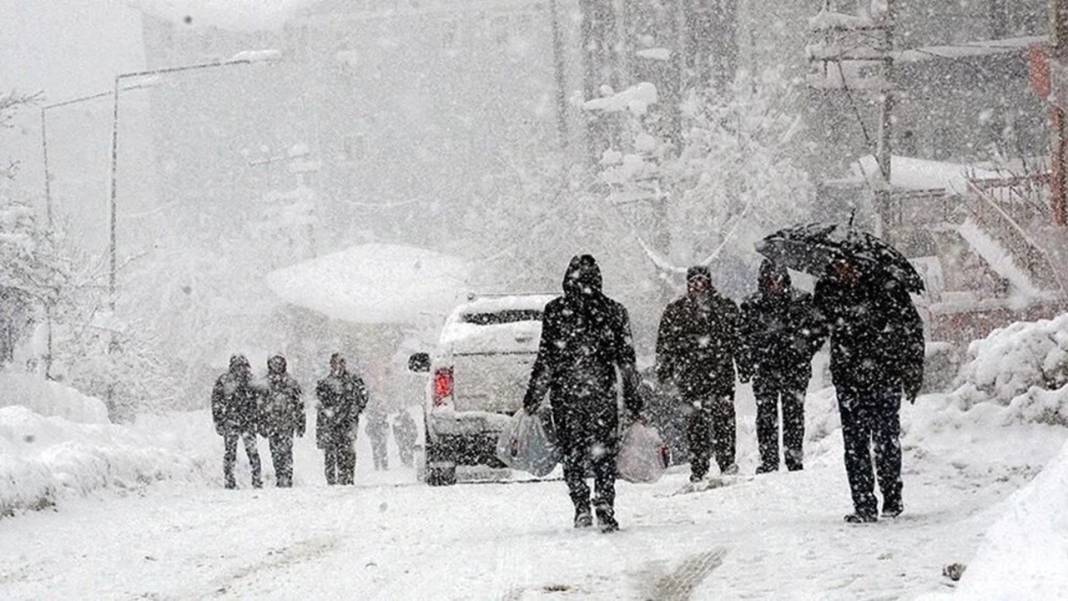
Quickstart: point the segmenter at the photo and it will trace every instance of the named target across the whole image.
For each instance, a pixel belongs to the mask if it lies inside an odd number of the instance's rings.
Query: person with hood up
[[[350,485],[354,483],[356,456],[354,444],[357,436],[359,415],[368,404],[368,392],[362,379],[347,370],[345,358],[339,353],[334,353],[330,359],[330,371],[327,377],[317,382],[316,393],[318,399],[316,432],[317,446],[324,451],[324,468],[327,484],[333,484]]]
[[[874,450],[874,460],[883,499],[882,513],[883,517],[896,517],[903,512],[899,413],[902,395],[913,403],[923,383],[924,361],[924,338],[922,321],[905,287],[885,274],[878,273],[874,268],[863,270],[858,259],[846,256],[835,261],[817,283],[814,294],[814,304],[830,335],[830,368],[839,406],[845,449],[844,458],[855,512],[844,516],[847,523],[877,522],[878,510],[874,489],[875,477],[870,449]]]
[[[811,364],[813,356],[823,341],[822,327],[813,308],[811,295],[792,287],[788,270],[766,259],[760,267],[757,292],[746,299],[741,306],[744,337],[748,348],[746,371],[751,372],[757,408],[756,427],[761,461],[757,474],[779,470],[779,406],[782,402],[782,435],[786,468],[792,471],[803,469],[804,398],[812,372]]]
[[[306,416],[301,389],[296,380],[287,373],[287,364],[284,356],[276,355],[267,360],[268,371],[266,384],[262,392],[260,409],[261,413],[262,433],[268,440],[270,450],[278,487],[291,487],[293,478],[293,436],[304,437]]]
[[[593,508],[602,531],[611,532],[620,528],[614,513],[616,467],[615,463],[619,440],[619,409],[617,405],[617,381],[621,379],[624,405],[632,419],[638,419],[642,406],[637,391],[637,375],[628,314],[624,306],[603,294],[600,269],[592,255],[580,255],[571,260],[563,280],[563,295],[549,302],[544,309],[541,341],[524,400],[524,410],[533,415],[548,392],[556,432],[563,456],[564,475],[575,511],[574,526],[578,528],[592,527],[590,489],[586,482],[587,469],[592,470],[594,482]]]
[[[741,369],[743,381],[747,381],[745,350],[740,331],[740,313],[734,301],[719,294],[713,287],[709,268],[695,265],[687,271],[687,294],[667,306],[660,322],[656,350],[656,366],[658,382],[677,394],[688,413],[687,436],[689,442],[691,462],[691,482],[701,482],[708,472],[713,449],[720,472],[727,475],[736,474],[738,469],[735,462],[736,430],[736,416],[734,404],[736,365]]]
[[[226,488],[233,489],[237,487],[234,472],[234,465],[236,461],[238,440],[243,441],[252,474],[252,487],[262,488],[261,465],[257,447],[256,434],[258,423],[257,398],[251,383],[251,368],[246,356],[237,353],[230,358],[228,371],[217,379],[213,388],[211,400],[213,420],[217,434],[223,437],[224,445],[223,469]]]

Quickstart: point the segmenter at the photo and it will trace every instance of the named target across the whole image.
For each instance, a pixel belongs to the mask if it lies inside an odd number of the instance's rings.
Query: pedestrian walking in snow
[[[895,517],[903,511],[901,469],[900,424],[899,413],[902,395],[914,403],[923,381],[924,341],[922,323],[905,286],[897,280],[882,274],[847,255],[833,262],[815,287],[815,306],[830,333],[831,357],[830,367],[840,411],[845,449],[845,463],[855,511],[844,518],[852,524],[877,521],[878,509],[874,489],[875,476],[869,447],[873,447],[876,471],[883,500],[882,513],[884,517]]]
[[[223,437],[224,446],[223,470],[226,489],[236,489],[234,466],[236,461],[238,440],[242,441],[250,464],[253,487],[258,488],[262,487],[261,466],[257,446],[256,435],[258,424],[257,396],[251,384],[251,368],[246,356],[238,354],[230,357],[229,370],[217,379],[213,389],[211,402],[213,419],[217,434]]]
[[[388,470],[388,440],[390,427],[387,414],[380,408],[376,407],[368,412],[366,430],[371,443],[374,466],[375,471]]]
[[[616,462],[619,440],[619,417],[617,403],[617,380],[622,380],[624,406],[632,419],[637,419],[642,407],[637,391],[637,374],[627,309],[602,293],[602,277],[595,259],[588,254],[572,258],[563,280],[563,295],[549,302],[544,309],[541,341],[524,400],[524,410],[533,415],[548,392],[556,432],[563,456],[564,475],[575,510],[574,525],[578,529],[592,526],[589,486],[586,482],[587,469],[592,470],[594,481],[593,507],[602,532],[619,530],[614,511]]]
[[[326,480],[329,485],[353,485],[356,461],[355,444],[358,428],[359,415],[368,403],[367,389],[362,379],[347,370],[345,359],[337,352],[330,357],[330,371],[328,376],[317,383],[316,392],[318,401],[316,431],[317,446],[324,451],[324,465]]]
[[[786,468],[793,471],[803,468],[804,398],[812,373],[811,362],[824,337],[821,322],[817,319],[810,294],[793,288],[787,268],[766,259],[760,267],[757,292],[746,299],[742,305],[743,334],[747,348],[746,358],[751,363],[744,369],[751,374],[757,407],[756,426],[761,462],[757,474],[779,470],[779,407],[782,403],[782,435]]]
[[[709,470],[710,458],[714,454],[721,473],[728,475],[738,473],[735,461],[736,437],[736,417],[734,403],[736,364],[740,367],[747,365],[741,330],[740,312],[734,301],[719,294],[713,287],[709,268],[696,265],[687,271],[687,294],[668,305],[660,321],[656,352],[657,377],[661,386],[673,389],[688,414],[687,434],[691,460],[691,482],[700,482]],[[742,371],[743,382],[749,375]]]
[[[413,467],[415,447],[418,435],[416,422],[407,410],[402,410],[394,417],[392,426],[394,438],[397,444],[400,459],[403,465],[407,467]]]
[[[287,373],[287,364],[285,358],[280,355],[276,355],[267,360],[268,370],[267,380],[260,398],[260,406],[262,433],[268,440],[270,450],[278,487],[291,487],[293,478],[293,436],[304,437],[306,418],[302,392],[296,380]]]

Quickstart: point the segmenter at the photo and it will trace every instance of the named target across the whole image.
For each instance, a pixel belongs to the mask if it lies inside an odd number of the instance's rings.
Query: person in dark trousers
[[[691,462],[691,482],[699,482],[707,475],[713,451],[721,473],[728,475],[735,474],[736,417],[734,403],[736,362],[741,369],[747,364],[740,329],[740,312],[735,302],[719,294],[713,287],[709,268],[696,265],[687,271],[687,294],[667,306],[660,322],[656,351],[657,378],[661,385],[674,389],[688,413],[687,436],[689,442]],[[743,368],[742,379],[748,380]]]
[[[751,373],[757,408],[756,427],[761,461],[757,474],[779,470],[779,407],[782,406],[782,435],[786,468],[793,471],[803,469],[804,411],[804,398],[812,372],[811,364],[813,356],[823,341],[822,324],[817,318],[810,294],[793,288],[788,271],[783,267],[765,259],[760,268],[757,291],[742,303],[743,334],[747,345],[747,358],[750,363],[745,370]]]
[[[218,378],[213,389],[211,401],[213,419],[216,431],[224,439],[224,450],[223,469],[226,488],[233,489],[237,487],[234,472],[234,465],[236,461],[238,440],[243,442],[252,473],[252,487],[262,488],[261,465],[257,447],[256,434],[258,424],[257,395],[251,384],[251,368],[246,356],[238,354],[231,357],[229,363],[229,370]]]
[[[330,374],[318,382],[316,392],[318,401],[316,430],[317,446],[323,450],[325,475],[328,484],[350,485],[354,483],[356,456],[354,444],[357,436],[359,415],[367,405],[368,397],[366,386],[361,378],[347,370],[345,359],[337,352],[330,357]]]
[[[388,440],[390,427],[387,414],[379,408],[368,411],[368,417],[366,426],[366,430],[371,443],[374,468],[376,471],[383,470],[388,470]]]
[[[296,380],[287,373],[287,364],[285,358],[276,354],[267,361],[268,371],[266,384],[262,392],[260,409],[263,434],[268,441],[278,487],[291,487],[293,479],[293,436],[304,437],[306,418],[302,392]]]
[[[586,482],[587,468],[593,471],[595,497],[592,505],[602,532],[612,532],[620,528],[614,513],[616,467],[615,462],[619,439],[619,410],[617,406],[617,381],[621,379],[624,404],[631,418],[637,419],[642,408],[637,391],[637,374],[627,309],[603,294],[601,272],[594,258],[587,254],[571,259],[563,280],[563,295],[549,302],[544,309],[541,341],[524,400],[525,411],[534,414],[548,392],[556,432],[563,456],[564,475],[575,510],[574,527],[583,528],[594,525],[590,507],[590,489]]]
[[[403,465],[407,467],[413,467],[415,446],[418,436],[417,425],[415,420],[407,410],[401,410],[394,419],[392,426],[394,438],[397,444],[400,459]]]
[[[922,322],[906,289],[887,276],[871,270],[865,271],[855,257],[836,260],[815,287],[814,303],[830,333],[831,371],[840,410],[845,450],[844,458],[855,511],[844,518],[851,523],[875,522],[878,515],[877,500],[874,493],[875,476],[869,446],[873,447],[875,464],[883,500],[882,513],[884,517],[895,517],[903,512],[899,413],[902,394],[913,403],[920,390],[923,381],[924,341]]]

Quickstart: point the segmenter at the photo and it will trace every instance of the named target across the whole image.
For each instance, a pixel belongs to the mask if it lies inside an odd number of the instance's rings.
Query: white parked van
[[[432,354],[414,353],[409,360],[409,370],[430,373],[424,406],[426,482],[433,486],[455,484],[457,465],[482,465],[504,467],[495,456],[496,439],[510,416],[520,409],[540,341],[543,308],[555,295],[532,294],[508,296],[477,297],[455,309],[444,325],[437,348]]]

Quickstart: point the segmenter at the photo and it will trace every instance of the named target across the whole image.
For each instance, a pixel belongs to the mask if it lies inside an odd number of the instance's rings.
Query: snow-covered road
[[[192,599],[196,598],[359,599],[894,599],[946,588],[941,567],[973,556],[981,534],[997,515],[992,507],[1033,475],[1020,466],[942,463],[913,448],[906,456],[906,516],[869,526],[845,526],[840,517],[850,508],[840,452],[828,451],[803,472],[774,474],[699,493],[671,496],[685,482],[686,471],[676,471],[652,487],[620,484],[618,507],[623,530],[612,535],[570,529],[571,510],[563,482],[464,484],[446,489],[410,484],[411,471],[362,474],[379,482],[345,489],[309,484],[288,490],[230,491],[210,487],[163,484],[123,498],[107,495],[68,502],[60,511],[31,513],[0,523],[0,599]]]

